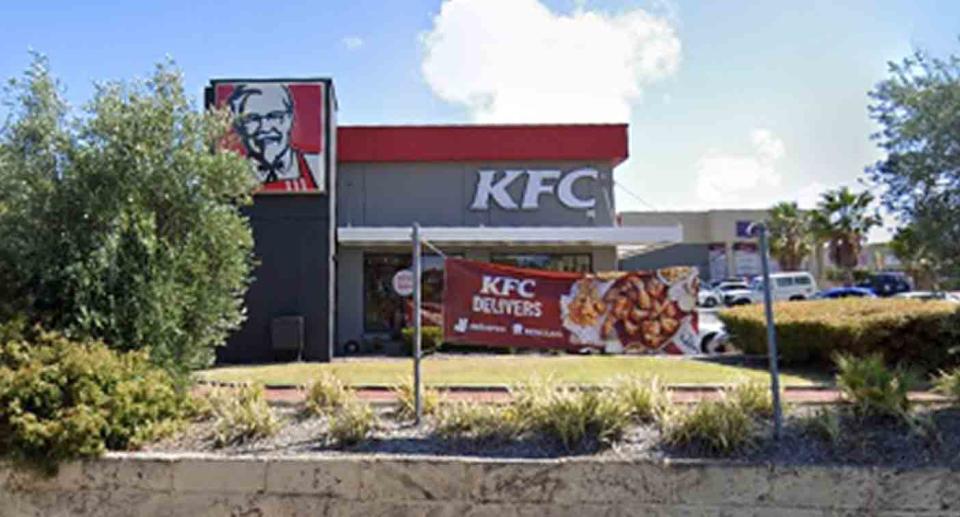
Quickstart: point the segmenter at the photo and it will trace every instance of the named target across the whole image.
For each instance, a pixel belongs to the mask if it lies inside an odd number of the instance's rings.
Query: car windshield
[[[763,290],[763,282],[762,278],[758,277],[753,279],[750,285],[750,289],[755,291],[759,291]]]
[[[747,285],[742,283],[729,283],[727,284],[722,284],[719,288],[720,290],[725,291],[744,289],[747,288]]]

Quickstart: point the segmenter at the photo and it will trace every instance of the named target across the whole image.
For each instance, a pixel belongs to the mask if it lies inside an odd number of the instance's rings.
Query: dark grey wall
[[[639,255],[620,260],[620,270],[636,270],[651,269],[672,266],[692,266],[700,268],[700,278],[705,279],[709,277],[709,257],[707,244],[685,244],[681,243],[668,246]]]
[[[304,317],[305,341],[303,359],[325,361],[330,357],[330,279],[329,198],[325,195],[264,195],[256,196],[253,206],[246,208],[253,229],[256,259],[259,263],[253,273],[254,277],[245,299],[248,317],[241,329],[230,337],[226,347],[218,350],[218,362],[227,363],[272,361],[291,357],[275,354],[272,349],[270,329],[273,317],[299,315]]]
[[[613,225],[612,166],[597,162],[539,162],[365,163],[339,163],[337,221],[338,226],[407,226],[415,222],[428,226],[607,226]],[[597,181],[581,180],[574,184],[574,193],[581,197],[595,197],[596,204],[593,210],[573,209],[563,206],[555,196],[545,194],[541,196],[539,209],[507,211],[492,202],[488,210],[470,210],[478,178],[477,171],[485,169],[557,169],[565,173],[584,167],[596,169],[599,174]],[[514,181],[507,190],[518,203],[522,199],[525,182],[521,180]]]

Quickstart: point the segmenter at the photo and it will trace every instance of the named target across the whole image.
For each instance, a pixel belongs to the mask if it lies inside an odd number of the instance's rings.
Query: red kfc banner
[[[571,349],[592,348],[612,353],[649,353],[700,354],[696,305],[699,282],[697,268],[673,267],[650,271],[617,272],[590,274],[554,272],[506,266],[460,259],[446,259],[443,304],[444,342],[464,344],[536,348]]]

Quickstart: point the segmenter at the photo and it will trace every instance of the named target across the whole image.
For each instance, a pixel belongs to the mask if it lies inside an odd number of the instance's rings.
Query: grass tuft
[[[314,415],[322,415],[328,413],[341,407],[353,400],[353,393],[349,391],[338,377],[329,371],[322,371],[318,378],[311,383],[308,388],[305,402],[307,411]]]
[[[279,430],[280,425],[266,401],[263,385],[255,385],[247,384],[232,390],[216,390],[211,394],[210,401],[213,408],[215,422],[213,439],[215,447],[223,447],[228,445],[241,444],[256,439],[272,436]]]
[[[494,440],[506,440],[516,438],[523,432],[523,422],[510,405],[501,405],[459,401],[442,404],[437,412],[434,430],[439,436],[446,438],[465,438],[483,441]]]
[[[330,441],[336,445],[345,446],[354,445],[366,439],[376,426],[377,420],[375,415],[369,405],[355,400],[350,400],[339,406],[335,412],[330,415],[328,434]]]
[[[673,446],[698,448],[708,453],[726,455],[737,451],[744,447],[753,437],[754,421],[750,414],[736,400],[732,400],[724,393],[718,400],[703,400],[686,410],[680,410],[665,416],[661,422],[664,441]]]
[[[394,386],[392,389],[398,400],[399,405],[396,412],[398,418],[407,420],[415,418],[416,414],[415,399],[415,390],[412,382],[406,382]],[[441,398],[440,393],[436,390],[423,387],[421,392],[422,398],[421,402],[423,415],[427,416],[434,415],[439,407]]]
[[[956,368],[950,371],[940,371],[933,380],[934,391],[950,399],[955,404],[960,403],[960,368]]]
[[[670,398],[665,386],[660,383],[658,377],[649,378],[638,376],[631,376],[618,379],[614,386],[614,395],[619,398],[631,417],[636,421],[645,422],[652,422],[656,420],[669,408]]]
[[[852,403],[853,412],[857,417],[886,416],[906,420],[909,415],[908,389],[916,383],[914,377],[904,370],[888,368],[880,354],[872,354],[862,358],[838,353],[835,358],[838,369],[836,384],[845,398]]]

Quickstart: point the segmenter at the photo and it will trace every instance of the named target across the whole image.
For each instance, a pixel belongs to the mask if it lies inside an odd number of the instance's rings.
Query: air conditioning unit
[[[271,324],[271,337],[273,350],[285,356],[290,355],[295,355],[296,359],[300,360],[304,342],[304,318],[301,316],[283,316],[273,318]]]

